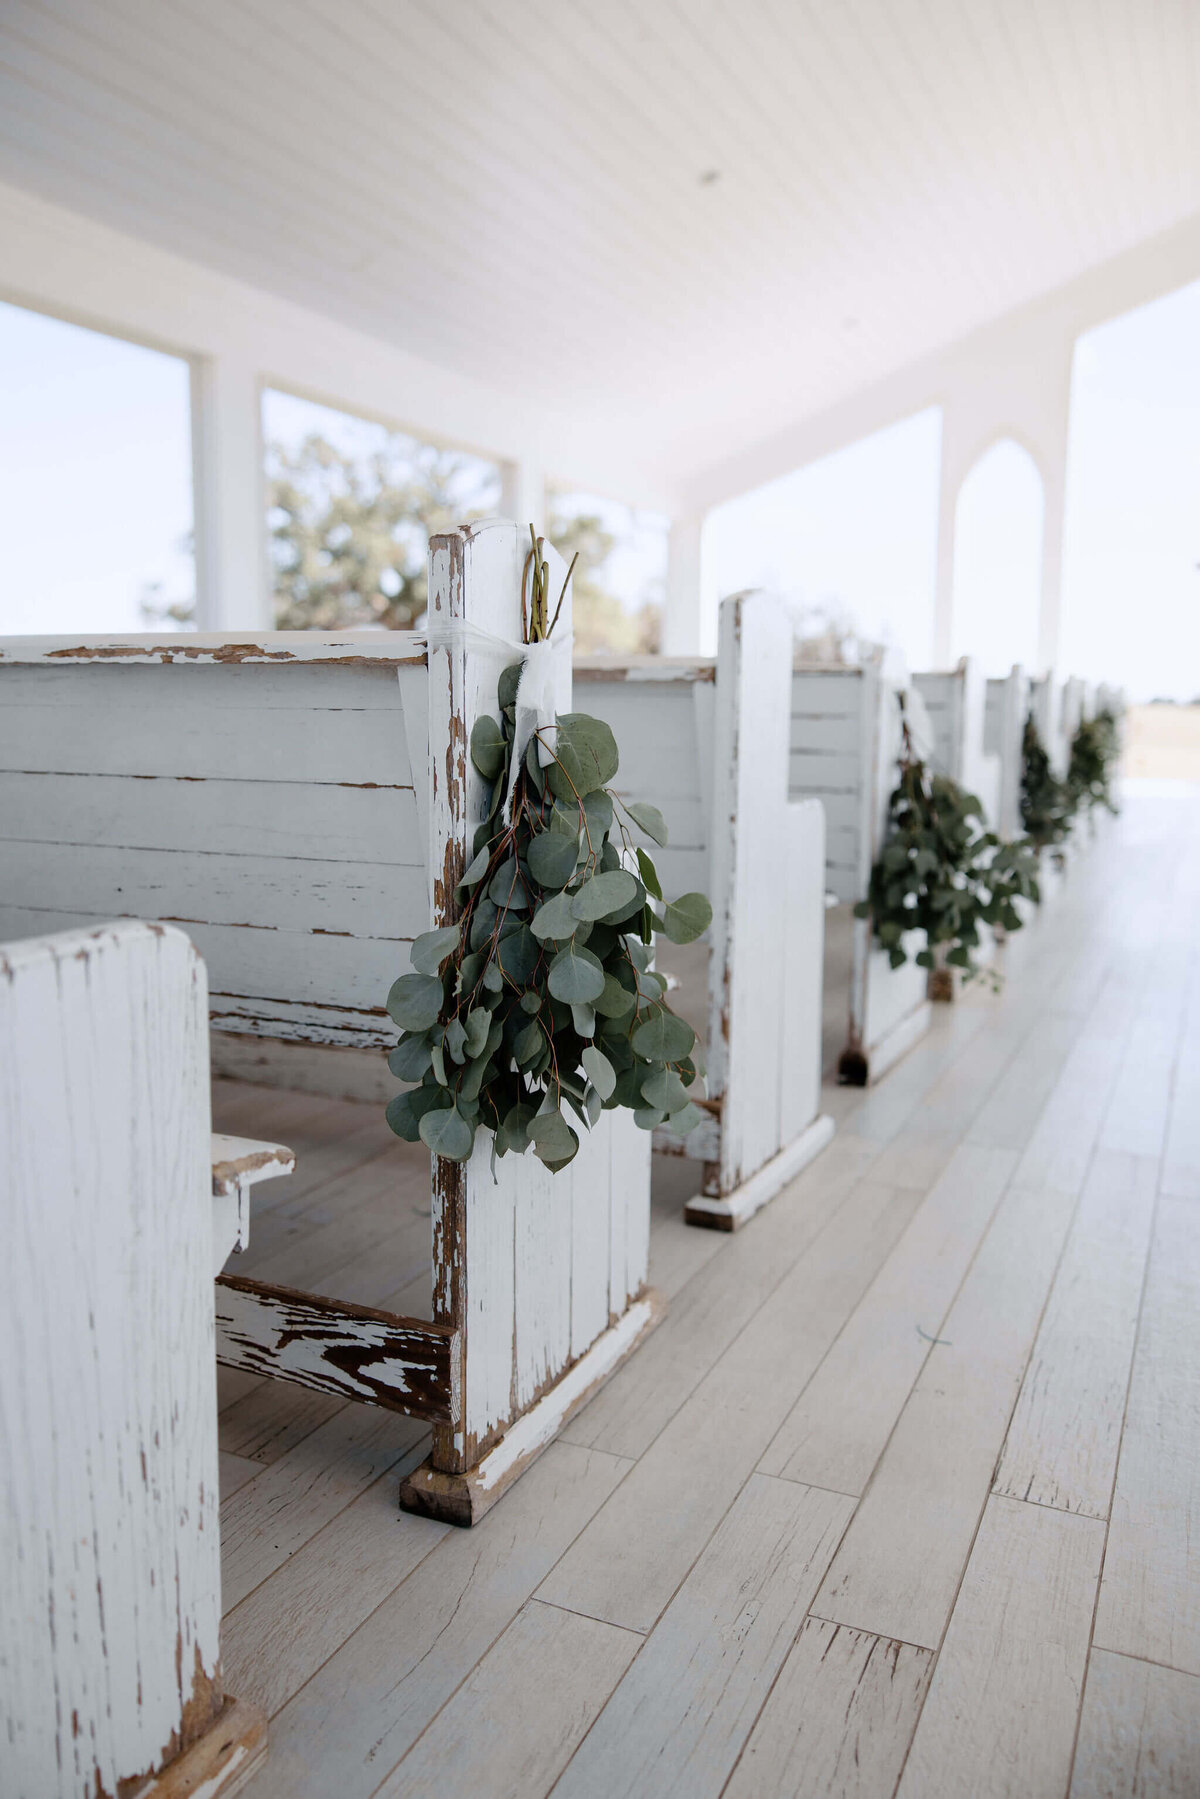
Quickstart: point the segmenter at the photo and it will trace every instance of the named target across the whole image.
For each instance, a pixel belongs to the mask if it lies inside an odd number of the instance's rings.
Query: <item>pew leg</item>
[[[402,1481],[399,1496],[402,1509],[466,1528],[479,1522],[515,1480],[519,1478],[662,1319],[666,1304],[656,1291],[647,1288],[625,1311],[531,1406],[508,1426],[501,1436],[472,1467],[458,1472],[435,1467],[436,1452]]]
[[[684,1209],[685,1222],[705,1228],[734,1231],[750,1219],[823,1150],[834,1134],[835,1126],[831,1116],[820,1115],[782,1150],[750,1177],[725,1193],[703,1193],[687,1203]]]

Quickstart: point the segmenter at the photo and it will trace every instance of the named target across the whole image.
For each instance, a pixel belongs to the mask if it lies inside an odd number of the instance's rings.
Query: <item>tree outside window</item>
[[[431,534],[497,514],[502,496],[499,464],[467,452],[441,448],[392,429],[274,390],[266,391],[263,406],[269,534],[275,626],[279,629],[413,628],[427,607],[427,543]]]
[[[662,610],[665,596],[669,520],[663,516],[583,492],[550,488],[547,492],[547,536],[567,562],[578,552],[573,588],[575,652],[579,654],[606,652],[629,654],[658,652],[661,644]]]

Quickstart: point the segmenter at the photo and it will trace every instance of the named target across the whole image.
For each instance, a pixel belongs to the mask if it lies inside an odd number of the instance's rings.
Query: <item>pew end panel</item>
[[[0,1313],[0,1413],[10,1552],[0,1568],[0,1661],[8,1672],[3,1700],[6,1792],[79,1797],[130,1790],[153,1797],[198,1789],[216,1795],[253,1770],[266,1754],[266,1720],[224,1693],[219,1654],[220,1590],[217,1439],[212,1286],[214,1211],[208,1083],[207,996],[203,965],[183,931],[126,920],[0,947],[0,1118],[6,1150],[0,1173],[7,1250]]]
[[[619,790],[659,806],[667,819],[672,842],[655,856],[667,894],[699,888],[712,900],[706,1017],[707,1117],[684,1141],[662,1128],[655,1133],[655,1148],[703,1163],[700,1190],[684,1209],[687,1222],[732,1231],[758,1210],[826,1144],[833,1122],[819,1117],[821,965],[824,918],[824,821],[818,806],[791,803],[787,790],[791,625],[783,606],[768,595],[750,593],[723,601],[717,661],[586,659],[576,667],[577,704],[609,721],[622,749]]]
[[[901,671],[885,670],[880,660],[870,660],[858,668],[798,663],[792,673],[790,787],[792,795],[819,798],[826,812],[826,884],[840,905],[853,906],[866,894],[871,867],[882,843],[890,795],[895,785],[901,734],[898,694],[908,684]],[[870,921],[854,919],[852,925],[852,950],[847,1006],[847,1038],[838,1060],[838,1078],[843,1084],[863,1085],[878,1079],[928,1028],[932,1014],[926,995],[926,974],[911,959],[920,942],[909,943],[910,961],[893,971],[886,955],[873,944]]]
[[[1000,770],[999,795],[994,828],[1000,836],[1010,841],[1022,835],[1021,797],[1024,725],[1030,709],[1030,682],[1019,664],[1014,666],[1007,677],[988,679],[986,686],[984,746],[986,753],[997,758]]]

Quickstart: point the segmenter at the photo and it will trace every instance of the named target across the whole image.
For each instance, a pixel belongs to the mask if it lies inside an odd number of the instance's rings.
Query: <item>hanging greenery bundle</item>
[[[1016,899],[1039,900],[1036,855],[1025,838],[1006,843],[985,828],[980,802],[951,778],[931,772],[915,751],[901,695],[902,735],[899,783],[890,797],[887,838],[880,857],[872,869],[867,898],[855,907],[855,916],[872,919],[876,938],[895,969],[909,958],[904,939],[910,931],[923,931],[926,945],[914,954],[917,965],[931,969],[943,961],[970,974],[977,972],[971,953],[979,949],[981,924],[1015,931],[1023,925]]]
[[[1026,719],[1022,743],[1021,818],[1028,837],[1037,850],[1061,844],[1069,836],[1075,809],[1067,784],[1055,775],[1032,714]]]
[[[1072,738],[1066,788],[1073,816],[1086,809],[1089,814],[1102,807],[1114,815],[1119,811],[1110,788],[1118,752],[1118,737],[1115,717],[1106,708],[1090,719],[1082,719]]]
[[[666,1004],[666,979],[651,968],[655,933],[684,944],[700,936],[711,921],[711,904],[696,892],[666,904],[651,854],[631,841],[630,826],[656,844],[668,841],[663,815],[650,804],[622,801],[607,787],[618,771],[618,749],[607,723],[573,712],[531,735],[508,800],[516,730],[520,662],[506,668],[498,683],[498,720],[482,716],[471,731],[470,759],[491,786],[491,802],[455,896],[463,909],[457,922],[417,938],[411,953],[413,971],[393,983],[386,1007],[403,1034],[388,1063],[399,1080],[419,1083],[391,1100],[386,1115],[394,1132],[457,1162],[469,1158],[480,1126],[493,1133],[493,1157],[529,1148],[554,1172],[568,1165],[581,1142],[566,1113],[590,1129],[603,1109],[626,1107],[645,1130],[664,1122],[683,1135],[704,1117],[689,1095],[702,1069],[693,1029]],[[533,575],[530,607],[521,593],[526,642],[544,641],[552,633],[541,540],[535,540],[525,567]]]

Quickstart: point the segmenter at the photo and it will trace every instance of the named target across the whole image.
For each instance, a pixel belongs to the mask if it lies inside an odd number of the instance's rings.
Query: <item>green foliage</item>
[[[310,434],[294,452],[278,444],[268,445],[268,481],[276,627],[280,629],[338,629],[368,625],[409,630],[426,607],[428,535],[486,516],[499,496],[488,493],[476,459],[416,442],[399,432],[390,432],[382,447],[369,453],[345,453],[318,433]]]
[[[596,513],[571,513],[554,491],[547,494],[548,518],[546,535],[567,562],[577,558],[573,586],[573,631],[577,655],[603,651],[623,653],[654,653],[659,647],[661,632],[661,603],[658,597],[646,597],[636,611],[629,611],[608,587],[608,565],[617,541]]]
[[[491,787],[490,808],[454,895],[462,908],[457,923],[418,937],[411,954],[413,972],[400,976],[388,994],[388,1011],[404,1032],[388,1063],[398,1079],[419,1083],[390,1101],[386,1118],[397,1134],[454,1161],[467,1160],[481,1126],[493,1132],[493,1156],[532,1150],[552,1172],[569,1164],[579,1148],[578,1126],[590,1129],[604,1109],[623,1106],[648,1130],[663,1122],[683,1135],[702,1118],[689,1095],[700,1068],[694,1031],[665,1004],[666,982],[650,966],[655,932],[684,943],[699,935],[711,920],[711,905],[697,893],[663,904],[657,871],[644,847],[632,844],[624,817],[657,843],[667,840],[662,817],[650,806],[615,807],[606,786],[618,769],[617,748],[607,724],[582,714],[560,714],[548,745],[553,758],[545,770],[528,754],[516,783],[511,825],[502,816],[515,729],[516,665],[499,680],[499,721],[481,718],[471,733],[471,761]]]
[[[895,968],[909,959],[904,937],[911,931],[922,931],[926,945],[914,957],[920,966],[934,967],[938,950],[944,948],[944,961],[971,974],[977,972],[971,953],[979,948],[981,924],[1013,931],[1023,923],[1015,902],[1020,897],[1038,901],[1036,852],[1024,838],[1007,844],[984,827],[980,802],[948,777],[930,773],[915,753],[905,721],[899,783],[889,801],[889,829],[884,848],[871,873],[867,899],[855,908],[856,916],[872,919],[876,938]]]
[[[1021,817],[1028,838],[1037,850],[1061,844],[1070,833],[1074,808],[1067,784],[1055,775],[1033,717],[1029,714],[1025,724],[1022,743]]]
[[[1077,815],[1086,808],[1089,814],[1101,806],[1114,815],[1119,811],[1110,789],[1119,747],[1116,720],[1111,711],[1102,708],[1092,719],[1082,719],[1072,740],[1066,786],[1072,814]]]

